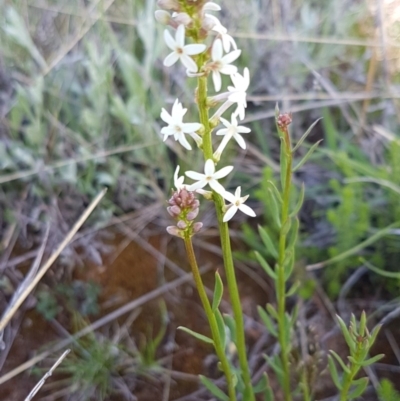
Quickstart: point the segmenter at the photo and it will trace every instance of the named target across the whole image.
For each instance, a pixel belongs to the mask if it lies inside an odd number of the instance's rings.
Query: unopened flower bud
[[[179,228],[175,226],[168,226],[166,229],[167,232],[172,235],[182,238],[181,232]]]
[[[217,23],[215,16],[214,18],[210,15],[205,15],[202,21],[201,29],[207,32],[212,30]]]
[[[174,206],[167,208],[168,212],[174,217],[178,216],[181,212],[181,210],[178,206],[174,205]]]
[[[189,26],[192,22],[192,18],[186,13],[182,12],[181,13],[177,13],[173,18],[174,22],[178,24],[176,25],[184,25],[185,27]]]
[[[291,124],[292,120],[292,113],[285,113],[283,114],[279,114],[276,121],[279,128],[279,129],[283,130],[287,130],[287,127]]]
[[[191,221],[195,219],[197,216],[199,212],[199,208],[197,208],[193,210],[187,214],[187,220]]]
[[[203,227],[203,223],[201,222],[196,222],[193,226],[193,232],[195,233],[199,232],[202,227]]]
[[[183,220],[179,220],[181,221],[178,221],[177,226],[179,229],[184,229],[188,226],[187,225]]]
[[[162,24],[167,25],[169,24],[171,20],[171,16],[170,13],[164,10],[156,10],[155,13],[155,18],[158,22]]]
[[[158,0],[157,3],[157,5],[161,8],[165,10],[180,11],[180,5],[178,1],[176,0]]]

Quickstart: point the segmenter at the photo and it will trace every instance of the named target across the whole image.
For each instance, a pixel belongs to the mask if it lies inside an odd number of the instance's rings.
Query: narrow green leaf
[[[221,313],[217,308],[214,312],[214,315],[217,321],[219,335],[222,343],[224,345],[224,349],[226,347],[227,343],[226,344],[227,338],[226,340],[225,324]]]
[[[269,380],[267,373],[265,373],[266,380],[267,382],[267,386],[264,392],[264,400],[267,401],[274,401],[274,396]]]
[[[265,354],[263,355],[271,367],[274,371],[278,378],[278,380],[282,381],[283,375],[283,371],[280,365],[280,360],[277,358],[272,358]]]
[[[266,306],[266,309],[269,314],[276,320],[278,319],[278,314],[276,310],[272,304],[268,303]]]
[[[276,274],[266,261],[258,252],[254,252],[257,259],[260,264],[264,270],[272,279],[276,280],[277,276]]]
[[[281,234],[286,236],[288,233],[291,227],[292,221],[293,220],[289,217],[286,221],[282,227],[281,232]]]
[[[371,348],[374,343],[378,334],[379,334],[380,328],[381,330],[382,325],[377,325],[372,331],[370,336],[368,340],[369,346]]]
[[[265,371],[261,378],[258,382],[253,388],[254,393],[257,394],[263,392],[267,388],[268,384],[268,378],[266,373]]]
[[[346,325],[340,316],[336,315],[337,319],[338,322],[345,339],[345,340],[351,351],[353,351],[355,348],[354,340],[352,338]]]
[[[209,379],[202,375],[200,375],[200,380],[203,385],[216,397],[220,400],[223,401],[229,401],[229,397],[220,389]]]
[[[341,366],[343,370],[344,371],[348,374],[350,373],[350,369],[348,368],[344,362],[336,352],[332,350],[330,350],[330,352],[335,358]]]
[[[280,212],[279,206],[277,201],[272,190],[268,189],[267,191],[268,195],[270,211],[276,225],[279,229],[281,227]]]
[[[304,201],[305,191],[305,187],[304,183],[302,183],[300,193],[299,198],[293,210],[290,214],[290,217],[296,217],[299,212],[302,206]]]
[[[293,173],[297,171],[300,167],[304,165],[314,152],[322,140],[322,139],[318,141],[313,145],[311,147],[307,153],[299,163],[294,167],[292,171]]]
[[[280,112],[278,102],[277,102],[275,106],[275,120],[277,120],[279,116]]]
[[[322,118],[320,118],[316,120],[308,129],[299,140],[293,149],[292,148],[292,153],[294,153],[301,145],[310,133],[311,131],[314,127]]]
[[[348,400],[351,400],[360,397],[364,392],[368,385],[369,381],[368,377],[364,377],[362,378],[357,380],[353,382],[353,386],[355,383],[355,387],[354,389],[348,396]]]
[[[287,249],[294,249],[297,241],[298,232],[299,228],[299,220],[296,216],[293,220],[292,229],[291,227],[290,233],[288,236],[287,245]]]
[[[217,270],[215,273],[215,285],[213,297],[212,308],[213,313],[218,308],[222,298],[223,294],[223,282]]]
[[[286,295],[286,297],[290,297],[296,293],[301,284],[300,281],[296,281],[290,288],[287,292]]]
[[[264,324],[269,332],[275,337],[277,337],[277,332],[272,321],[266,311],[260,306],[258,306],[257,309],[260,316]]]
[[[277,198],[278,203],[282,204],[283,202],[281,195],[279,191],[275,185],[271,180],[268,180],[267,183],[270,187],[275,196],[276,200]]]
[[[298,320],[299,308],[299,304],[297,303],[293,309],[292,311],[291,322],[292,327],[295,327],[296,323]]]
[[[185,327],[181,326],[179,326],[178,329],[183,331],[204,342],[213,345],[214,343],[212,339],[199,333],[193,331]]]
[[[342,385],[340,381],[336,366],[331,355],[328,355],[328,368],[330,372],[332,379],[336,387],[340,390],[342,390]]]
[[[230,332],[231,336],[231,340],[236,344],[237,340],[236,327],[236,323],[233,317],[227,314],[224,314],[223,317],[225,324],[228,328]]]
[[[278,259],[278,253],[272,241],[272,240],[267,232],[263,227],[259,226],[258,225],[259,233],[264,244],[270,254],[276,259]]]
[[[367,360],[366,360],[359,364],[364,367],[367,366],[369,366],[375,363],[381,359],[386,355],[383,354],[379,354],[375,356]]]
[[[363,337],[365,333],[366,325],[367,320],[365,311],[363,309],[360,319],[359,330],[359,334]]]
[[[287,250],[287,254],[285,257],[284,263],[285,275],[285,281],[286,281],[291,277],[294,267],[294,255],[293,251],[289,250]]]

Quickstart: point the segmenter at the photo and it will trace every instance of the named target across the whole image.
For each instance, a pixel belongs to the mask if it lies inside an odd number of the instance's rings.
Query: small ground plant
[[[175,189],[169,201],[168,213],[178,222],[166,229],[169,233],[183,239],[199,295],[210,326],[211,338],[186,328],[182,329],[200,340],[213,345],[226,381],[226,389],[222,390],[206,377],[202,376],[201,381],[215,397],[223,401],[240,399],[254,401],[256,393],[262,392],[267,400],[275,399],[267,374],[257,383],[252,382],[246,347],[243,316],[232,254],[228,222],[240,211],[254,218],[255,213],[246,203],[248,195],[242,196],[242,188],[238,186],[232,194],[219,182],[233,171],[234,166],[224,166],[224,151],[230,141],[237,143],[243,150],[247,146],[242,134],[249,134],[250,129],[239,124],[245,117],[246,105],[246,92],[250,83],[250,74],[247,67],[241,74],[233,63],[240,56],[241,51],[220,21],[212,13],[221,9],[216,3],[200,1],[180,0],[159,0],[160,10],[156,11],[156,20],[170,26],[164,32],[164,39],[171,52],[164,60],[164,66],[171,67],[179,61],[185,67],[187,76],[192,80],[198,80],[194,98],[198,113],[197,122],[182,121],[188,111],[177,98],[170,112],[163,108],[160,118],[167,124],[161,131],[165,141],[172,139],[178,142],[189,152],[202,152],[204,160],[204,172],[186,171],[185,175],[195,182],[187,184],[184,176],[179,176],[180,166],[176,167],[174,182]],[[270,334],[278,340],[280,351],[274,356],[266,358],[282,390],[284,401],[291,401],[299,392],[305,401],[313,399],[312,392],[305,374],[293,384],[293,367],[291,361],[293,333],[298,322],[297,307],[288,310],[287,299],[297,294],[299,284],[293,280],[293,270],[296,259],[295,250],[299,226],[297,215],[303,203],[304,186],[295,200],[292,181],[293,173],[303,166],[318,146],[318,141],[310,148],[302,159],[295,164],[294,154],[302,145],[312,127],[293,145],[289,129],[292,119],[291,114],[282,114],[276,108],[276,124],[281,144],[280,163],[280,186],[276,186],[272,181],[268,181],[268,203],[271,213],[274,237],[264,227],[259,230],[260,237],[273,262],[269,263],[260,253],[255,253],[259,263],[274,283],[276,301],[259,310],[260,316]],[[199,270],[191,239],[202,227],[202,222],[196,221],[201,203],[197,196],[214,203],[218,224],[228,290],[234,316],[222,315],[219,309],[224,287],[219,271],[215,272],[215,286],[212,301],[208,299]],[[379,330],[375,328],[371,335],[366,328],[366,317],[363,312],[359,326],[353,316],[349,330],[338,316],[338,321],[350,350],[349,365],[345,364],[336,353],[332,353],[344,371],[340,378],[333,360],[329,359],[329,368],[342,400],[352,399],[361,395],[367,386],[368,378],[356,379],[356,375],[361,366],[365,366],[378,360],[381,355],[368,360],[368,354]],[[238,367],[234,362],[228,348],[233,343],[238,356]],[[221,92],[226,76],[233,82],[225,91]],[[215,150],[214,145],[218,136],[223,137]],[[209,77],[212,77],[213,89],[209,88]],[[215,95],[209,96],[208,91],[214,91]],[[176,31],[171,35],[170,28]],[[222,128],[216,130],[221,123]]]

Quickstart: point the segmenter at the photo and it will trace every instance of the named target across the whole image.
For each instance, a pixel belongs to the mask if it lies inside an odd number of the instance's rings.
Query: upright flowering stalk
[[[202,0],[159,0],[158,4],[162,10],[156,11],[156,19],[169,26],[164,33],[165,42],[172,52],[165,57],[164,65],[168,67],[180,61],[186,69],[186,73],[189,78],[197,79],[198,84],[195,99],[198,108],[199,122],[183,123],[183,116],[186,110],[177,99],[170,114],[166,109],[162,110],[161,117],[168,125],[161,130],[165,141],[172,137],[188,150],[192,148],[185,135],[193,137],[204,156],[204,172],[186,171],[186,176],[195,181],[185,185],[183,177],[175,176],[175,191],[170,201],[169,212],[178,221],[176,226],[168,227],[169,232],[184,239],[187,252],[201,300],[211,328],[212,339],[185,329],[201,340],[212,343],[219,358],[227,383],[229,399],[235,401],[237,392],[242,394],[242,400],[254,401],[255,399],[247,357],[243,316],[233,262],[230,241],[228,222],[239,211],[250,216],[255,216],[254,211],[245,203],[248,196],[242,196],[240,187],[233,190],[234,194],[226,190],[220,181],[234,170],[232,166],[219,166],[224,150],[232,138],[242,149],[246,147],[245,141],[241,134],[249,133],[251,129],[238,125],[238,119],[243,121],[247,105],[246,94],[249,84],[249,70],[245,68],[242,75],[232,63],[242,54],[234,40],[216,17],[209,12],[219,11],[220,7],[215,3]],[[222,296],[223,288],[221,278],[216,274],[214,296],[211,307],[202,284],[191,242],[191,237],[201,227],[190,218],[197,216],[198,201],[193,199],[195,191],[214,202],[220,232],[221,244],[229,293],[233,311],[233,321],[223,318],[218,307]],[[227,347],[234,338],[240,366],[239,373],[233,365]],[[205,385],[218,399],[227,399],[214,384],[202,378]],[[222,76],[228,76],[232,83],[224,92],[220,93],[223,83]],[[213,135],[219,135],[223,138],[217,149],[213,150]],[[216,93],[211,97],[207,96],[210,81]],[[211,119],[209,114],[211,108],[216,108]],[[173,29],[177,30],[174,35],[169,32]],[[215,130],[222,123],[223,128]],[[193,43],[188,43],[191,38]]]

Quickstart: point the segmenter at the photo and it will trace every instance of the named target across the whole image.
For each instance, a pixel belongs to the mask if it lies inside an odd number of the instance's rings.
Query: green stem
[[[221,241],[221,245],[227,281],[237,332],[237,342],[236,346],[238,351],[239,361],[240,366],[245,387],[246,401],[254,401],[255,397],[251,381],[251,377],[247,359],[245,337],[243,315],[233,262],[230,241],[228,224],[223,222],[223,217],[224,199],[218,194],[213,191],[213,197],[215,205],[219,226]],[[207,77],[199,77],[198,84],[197,100],[199,112],[200,122],[204,126],[203,143],[204,160],[212,159],[213,155],[212,140],[207,101]]]
[[[244,322],[241,303],[237,283],[233,261],[230,240],[229,229],[228,224],[223,222],[223,215],[224,199],[219,195],[214,193],[213,197],[215,204],[219,226],[221,241],[221,245],[229,293],[232,305],[233,313],[236,326],[237,348],[240,366],[245,387],[245,394],[249,397],[245,399],[249,401],[254,401],[255,399],[254,393],[251,381],[251,376],[247,358],[245,337]]]
[[[216,353],[221,363],[221,367],[225,375],[227,382],[229,398],[230,401],[236,401],[235,386],[234,387],[233,377],[228,360],[225,353],[223,344],[220,337],[217,321],[213,312],[203,284],[192,245],[191,237],[188,237],[184,239],[187,254],[189,261],[196,286],[211,329],[212,336]]]
[[[283,374],[283,383],[284,401],[291,401],[292,399],[290,384],[290,373],[286,335],[286,331],[290,328],[286,327],[285,319],[286,305],[286,289],[285,268],[286,234],[283,230],[289,217],[290,196],[292,173],[292,157],[290,136],[287,129],[282,131],[284,138],[284,145],[287,158],[286,163],[286,169],[285,184],[283,190],[281,222],[282,226],[280,231],[279,240],[279,251],[277,271],[277,287],[276,292],[277,296],[278,316],[278,338],[281,349],[281,358]]]

